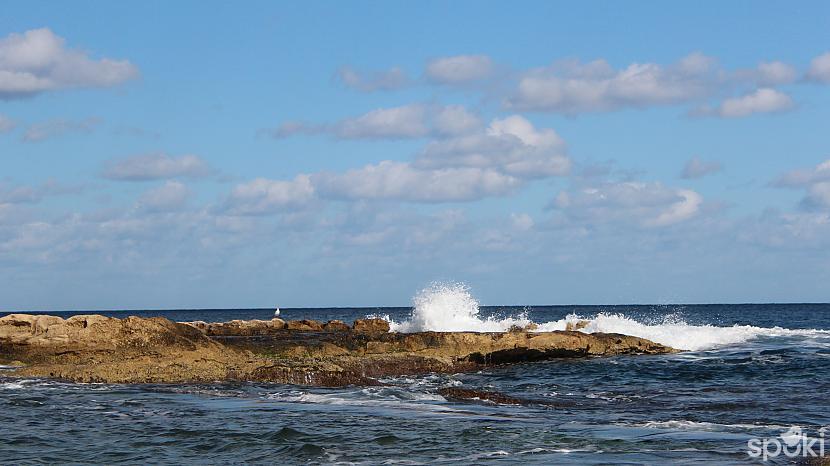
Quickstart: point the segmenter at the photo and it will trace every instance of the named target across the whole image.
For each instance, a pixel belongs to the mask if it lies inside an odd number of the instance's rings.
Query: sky
[[[463,281],[484,305],[767,302],[829,302],[830,294],[830,5],[826,2],[548,2],[203,2],[4,1],[0,13],[0,310],[294,307],[410,305],[412,295],[433,281]]]

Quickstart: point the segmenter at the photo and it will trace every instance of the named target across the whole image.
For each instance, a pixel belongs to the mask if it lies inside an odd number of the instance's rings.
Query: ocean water
[[[590,320],[584,331],[622,332],[647,338],[690,351],[672,355],[562,360],[494,367],[474,373],[407,376],[384,379],[388,386],[328,389],[270,384],[154,385],[79,384],[4,376],[0,368],[0,464],[93,463],[446,464],[516,463],[529,464],[756,464],[762,461],[748,455],[747,442],[753,438],[786,440],[795,433],[811,439],[823,439],[822,429],[830,424],[830,304],[569,306],[482,307],[461,287],[427,289],[416,297],[413,308],[282,309],[283,317],[351,320],[369,315],[386,316],[398,332],[427,329],[497,331],[516,322],[533,321],[543,329],[562,329],[567,321]],[[110,315],[164,316],[178,321],[271,318],[271,309],[215,310],[105,312]],[[529,401],[524,406],[448,401],[436,392],[444,386],[497,391]],[[768,463],[786,464],[794,460],[780,455]]]

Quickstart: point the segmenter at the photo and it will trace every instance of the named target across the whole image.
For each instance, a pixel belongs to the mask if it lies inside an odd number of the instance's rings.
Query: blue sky
[[[825,2],[694,2],[526,2],[511,6],[494,2],[249,2],[241,6],[225,2],[9,2],[0,11],[0,308],[21,309],[406,305],[415,291],[434,280],[464,280],[484,304],[517,304],[829,301],[830,257],[830,6]]]

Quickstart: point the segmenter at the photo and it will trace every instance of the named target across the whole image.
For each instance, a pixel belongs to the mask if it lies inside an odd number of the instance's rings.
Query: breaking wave
[[[744,325],[722,326],[689,324],[676,315],[664,316],[660,322],[645,324],[623,314],[600,313],[592,317],[582,317],[575,314],[571,314],[559,321],[540,324],[537,331],[566,330],[568,323],[576,324],[581,321],[587,322],[586,326],[579,330],[588,333],[617,333],[645,338],[678,349],[696,351],[732,346],[761,337],[812,336],[830,336],[828,330],[793,330],[780,327],[767,328]]]
[[[569,324],[574,325],[582,321],[586,325],[578,330],[587,333],[617,333],[644,338],[682,350],[699,351],[732,346],[762,337],[820,337],[824,343],[830,343],[830,330],[788,329],[780,327],[765,328],[747,325],[720,326],[710,325],[693,325],[686,322],[678,315],[670,314],[656,321],[642,322],[623,314],[601,312],[592,316],[583,316],[571,314],[560,320],[547,322],[537,322],[538,327],[533,331],[547,331],[566,330]],[[433,283],[416,294],[413,300],[413,308],[410,318],[402,322],[390,321],[391,330],[404,333],[424,331],[441,331],[504,332],[515,326],[524,327],[532,322],[526,312],[510,317],[481,316],[478,302],[471,294],[468,286],[462,283]]]
[[[469,287],[462,283],[442,283],[436,282],[417,293],[413,300],[414,307],[410,319],[400,323],[390,321],[391,330],[404,333],[424,331],[456,332],[460,331],[497,332],[507,331],[513,325],[525,326],[531,322],[525,313],[513,318],[500,319],[492,317],[482,319],[479,314],[480,310],[478,301],[470,293]]]

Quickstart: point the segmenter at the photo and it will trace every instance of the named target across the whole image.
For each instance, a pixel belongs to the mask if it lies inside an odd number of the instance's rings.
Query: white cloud
[[[510,216],[511,223],[513,228],[519,231],[529,231],[534,227],[535,223],[533,219],[529,214],[525,213],[511,213]]]
[[[806,76],[808,80],[824,83],[830,83],[830,51],[816,57],[812,60]]]
[[[183,183],[173,180],[169,180],[163,185],[150,189],[143,194],[138,201],[138,207],[143,210],[150,212],[166,212],[177,211],[184,207],[190,195],[190,191]]]
[[[36,186],[21,185],[15,186],[0,181],[0,204],[34,204],[39,202],[48,196],[54,196],[66,194],[76,194],[82,192],[84,187],[78,186],[63,185],[53,180],[51,180]]]
[[[820,182],[826,181],[830,181],[830,158],[813,167],[815,168],[794,170],[787,173],[778,178],[774,184],[781,187],[801,187]]]
[[[64,39],[56,35],[49,29],[43,28],[28,31],[22,34],[11,34],[0,40],[0,99],[8,99],[32,96],[47,91],[74,88],[107,87],[119,84],[138,76],[138,69],[128,61],[104,58],[97,60],[90,58],[84,51],[66,48]]]
[[[440,135],[458,135],[472,132],[481,128],[482,122],[478,115],[471,112],[461,105],[450,105],[438,109],[434,112],[432,120],[432,125],[434,132]]]
[[[84,120],[79,120],[55,119],[40,123],[30,125],[23,134],[22,139],[25,142],[40,142],[65,135],[69,133],[88,133],[93,131],[99,124],[100,120],[96,118],[88,118]]]
[[[681,173],[681,178],[686,179],[692,179],[701,178],[707,175],[719,172],[722,168],[721,164],[716,161],[703,161],[699,156],[695,156],[687,161]]]
[[[516,137],[528,146],[547,148],[559,148],[564,147],[564,142],[554,130],[548,129],[536,130],[532,123],[522,116],[517,115],[513,115],[502,119],[497,119],[493,120],[487,132],[491,135],[496,136],[511,135]]]
[[[418,104],[397,107],[377,109],[369,112],[359,117],[346,119],[339,123],[335,131],[338,137],[346,139],[403,138],[421,137],[428,134],[429,129],[425,122],[426,112],[426,106]]]
[[[576,61],[563,61],[546,68],[531,70],[522,76],[514,93],[506,102],[508,107],[524,110],[559,112],[569,114],[608,111],[626,108],[640,108],[650,106],[682,103],[708,96],[714,92],[722,78],[712,58],[696,53],[681,59],[678,63],[668,66],[651,63],[634,63],[623,69],[616,70],[604,60],[583,63]]]
[[[312,180],[322,196],[337,199],[397,200],[419,202],[456,202],[477,200],[487,197],[508,194],[520,186],[521,180],[494,170],[478,168],[461,168],[419,169],[405,162],[383,161],[357,169],[352,169],[340,174],[323,172],[312,176]]]
[[[809,208],[826,208],[830,209],[830,181],[825,181],[823,182],[819,182],[814,184],[809,187],[807,194],[803,201],[803,205]]]
[[[516,114],[502,119],[495,119],[485,131],[431,142],[415,161],[415,166],[421,168],[469,167],[495,169],[508,175],[524,178],[535,178],[566,175],[569,171],[571,163],[565,152],[565,142],[551,129],[537,129],[526,119]]]
[[[758,83],[762,86],[770,86],[788,84],[797,80],[798,73],[794,67],[779,61],[774,61],[770,62],[763,62],[758,65],[757,71]]]
[[[667,187],[658,182],[647,183],[639,182],[608,182],[595,186],[585,187],[570,191],[561,191],[551,205],[573,219],[581,223],[635,222],[645,227],[657,227],[671,225],[685,221],[697,215],[703,200],[702,196],[695,191]]]
[[[786,94],[771,88],[761,88],[739,97],[730,98],[725,100],[714,110],[703,110],[697,113],[702,115],[709,114],[725,118],[733,118],[744,117],[758,113],[778,113],[786,111],[794,107],[792,99]]]
[[[117,160],[111,160],[104,169],[102,175],[107,179],[130,181],[143,181],[183,177],[196,178],[208,175],[211,171],[206,162],[197,155],[186,155],[175,157],[162,153],[155,154],[139,155]]]
[[[566,175],[572,163],[565,153],[565,143],[553,129],[537,129],[526,118],[516,115],[494,120],[485,129],[479,118],[461,106],[437,106],[413,105],[379,110],[337,125],[338,135],[358,136],[423,135],[435,138],[413,162],[385,161],[340,173],[322,172],[309,175],[312,191],[320,198],[355,200],[393,200],[430,203],[471,201],[493,196],[501,196],[511,193],[529,179]],[[254,208],[246,210],[268,212],[267,208]],[[260,180],[260,184],[287,182]]]
[[[410,104],[402,106],[376,109],[359,116],[344,119],[334,124],[312,124],[300,122],[285,122],[275,129],[261,131],[278,139],[298,134],[329,134],[341,139],[395,139],[418,138],[429,136],[448,136],[466,133],[479,129],[482,123],[478,116],[459,104],[446,106],[419,104]]]
[[[272,213],[290,209],[294,209],[304,206],[315,198],[315,189],[309,176],[301,174],[289,181],[260,178],[238,185],[234,188],[226,202],[226,212],[237,215],[258,215]]]
[[[4,184],[0,184],[0,205],[11,204],[34,203],[39,202],[43,197],[43,193],[39,190],[30,186],[18,186],[12,187]]]
[[[802,200],[801,205],[805,208],[812,210],[817,209],[830,209],[830,158],[810,169],[793,170],[779,177],[773,184],[780,187],[800,188],[804,188],[806,192],[805,196]]]
[[[645,224],[649,226],[665,226],[685,221],[695,216],[698,212],[703,199],[701,195],[694,191],[690,190],[677,190],[678,200],[670,205],[655,218],[646,220]]]
[[[461,84],[484,79],[488,77],[492,74],[494,66],[492,61],[488,56],[482,55],[458,55],[460,56],[444,57],[433,60],[428,63],[425,72],[428,79],[434,82],[445,84]]]
[[[16,122],[6,115],[0,114],[0,134],[8,133],[14,130],[17,126]]]
[[[360,73],[351,67],[345,66],[338,71],[338,78],[348,87],[364,92],[387,91],[399,89],[408,85],[409,80],[401,68],[395,67],[383,71],[368,73]]]

